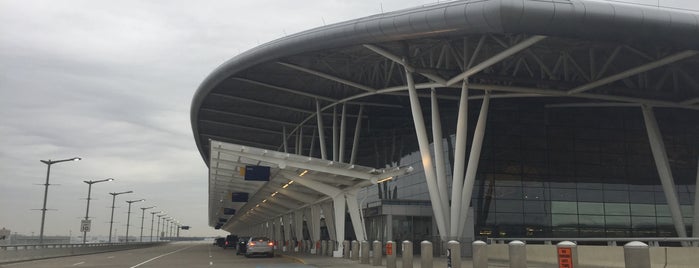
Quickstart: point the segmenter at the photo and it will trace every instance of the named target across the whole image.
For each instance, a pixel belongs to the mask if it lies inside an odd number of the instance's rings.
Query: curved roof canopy
[[[193,97],[191,119],[195,140],[204,161],[209,165],[213,154],[211,140],[232,143],[275,151],[287,150],[296,154],[320,158],[317,112],[320,109],[326,143],[331,144],[333,119],[345,114],[348,133],[355,129],[357,118],[361,118],[356,164],[373,167],[383,167],[416,148],[406,82],[406,71],[414,74],[416,87],[423,90],[434,88],[445,115],[457,109],[462,80],[467,79],[471,99],[482,98],[484,91],[504,101],[535,100],[550,106],[635,106],[644,105],[699,110],[699,13],[609,2],[574,0],[537,1],[531,0],[480,0],[450,2],[387,13],[316,28],[272,41],[241,54],[224,63],[205,79]],[[340,149],[327,158],[349,163],[349,150]],[[352,148],[353,138],[340,138],[340,148]],[[430,98],[429,91],[421,91],[421,97]],[[424,99],[423,106],[428,107],[430,102]]]

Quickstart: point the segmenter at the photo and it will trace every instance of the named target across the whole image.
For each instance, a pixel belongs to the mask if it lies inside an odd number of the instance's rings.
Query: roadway
[[[310,266],[297,263],[291,258],[277,256],[273,258],[259,257],[247,258],[243,256],[237,256],[234,249],[225,250],[214,245],[210,242],[176,242],[165,245],[140,249],[85,255],[65,257],[31,261],[0,265],[0,267],[25,268],[23,267],[40,268],[71,267],[69,268],[93,267],[163,268],[170,267],[203,267],[207,268],[220,267],[249,267],[272,268],[305,268]]]

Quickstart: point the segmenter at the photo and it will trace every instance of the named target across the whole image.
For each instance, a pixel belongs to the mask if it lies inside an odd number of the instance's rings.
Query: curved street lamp
[[[139,208],[142,210],[142,216],[141,229],[139,242],[143,242],[143,227],[145,214],[145,210],[154,208],[157,206],[152,206],[150,207],[143,207]]]
[[[134,192],[132,191],[124,191],[126,192],[108,193],[113,196],[113,200],[111,210],[110,226],[109,233],[109,238],[108,242],[111,243],[112,241],[112,234],[113,226],[114,220],[113,222],[115,203],[115,199],[117,195],[132,193]]]
[[[87,181],[83,181],[90,186],[88,188],[87,205],[85,219],[82,225],[81,224],[81,229],[83,229],[83,244],[87,243],[86,242],[86,234],[89,230],[91,224],[89,220],[89,209],[91,197],[91,190],[92,184],[104,182],[112,181],[115,179],[111,178],[106,179],[93,181],[91,180]],[[88,226],[83,226],[86,225]]]
[[[150,232],[150,240],[148,241],[152,242],[153,240],[153,227],[155,214],[158,214],[164,212],[162,211],[158,211],[154,212],[150,212],[150,213],[152,216]]]
[[[167,216],[169,214],[160,214],[162,215],[157,215],[158,219],[157,227],[157,231],[156,235],[158,236],[158,241],[160,241],[160,223],[161,217]],[[163,220],[164,222],[164,217]]]
[[[130,220],[130,216],[131,204],[133,203],[145,201],[145,199],[140,199],[138,200],[131,200],[125,201],[129,204],[128,206],[127,219],[126,238],[125,243],[128,243],[129,241],[129,232]]]
[[[47,165],[47,170],[46,181],[44,185],[45,187],[43,203],[42,212],[41,224],[40,231],[39,244],[43,244],[43,237],[44,231],[45,219],[47,200],[47,196],[49,184],[50,169],[52,164],[71,161],[78,161],[83,158],[77,157],[72,157],[74,158],[59,160],[39,160],[43,163]]]
[[[168,224],[172,218],[170,217],[164,217],[163,220],[163,229],[162,227],[163,233],[163,238],[164,238],[168,235],[168,231],[167,229],[168,225],[166,225],[166,220]]]

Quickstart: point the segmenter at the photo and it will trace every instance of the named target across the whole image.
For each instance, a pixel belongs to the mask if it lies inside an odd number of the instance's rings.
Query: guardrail
[[[97,243],[75,244],[44,244],[40,245],[36,244],[14,245],[6,245],[0,246],[0,264],[14,262],[60,257],[79,255],[100,253],[141,248],[155,246],[165,244],[170,242],[132,242],[128,243]]]
[[[699,244],[699,238],[663,237],[646,237],[624,238],[568,238],[487,238],[488,244],[504,244],[508,242],[518,240],[526,243],[531,242],[544,242],[541,244],[551,245],[555,242],[570,241],[578,243],[582,242],[601,243],[606,243],[610,246],[616,246],[618,242],[624,242],[639,241],[647,243],[650,246],[660,246],[660,242],[666,242],[670,247],[673,243],[679,245],[687,243],[692,243]]]

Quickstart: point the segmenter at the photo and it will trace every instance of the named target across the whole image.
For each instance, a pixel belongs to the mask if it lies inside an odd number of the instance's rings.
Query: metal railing
[[[5,245],[0,245],[0,251],[12,251],[25,250],[48,249],[73,248],[99,247],[113,246],[136,245],[146,245],[151,244],[168,243],[166,242],[132,242],[128,243],[91,243],[81,244],[83,243],[75,244],[27,244]]]
[[[639,241],[647,243],[650,246],[660,246],[660,243],[678,244],[678,246],[683,243],[692,242],[696,244],[699,243],[699,238],[694,238],[686,237],[688,238],[672,237],[655,237],[613,238],[572,238],[567,238],[487,238],[488,244],[504,244],[510,241],[518,240],[526,243],[531,242],[544,243],[542,244],[551,245],[556,243],[554,242],[570,241],[578,243],[580,242],[595,243],[605,243],[610,246],[616,246],[618,242],[624,242]]]

